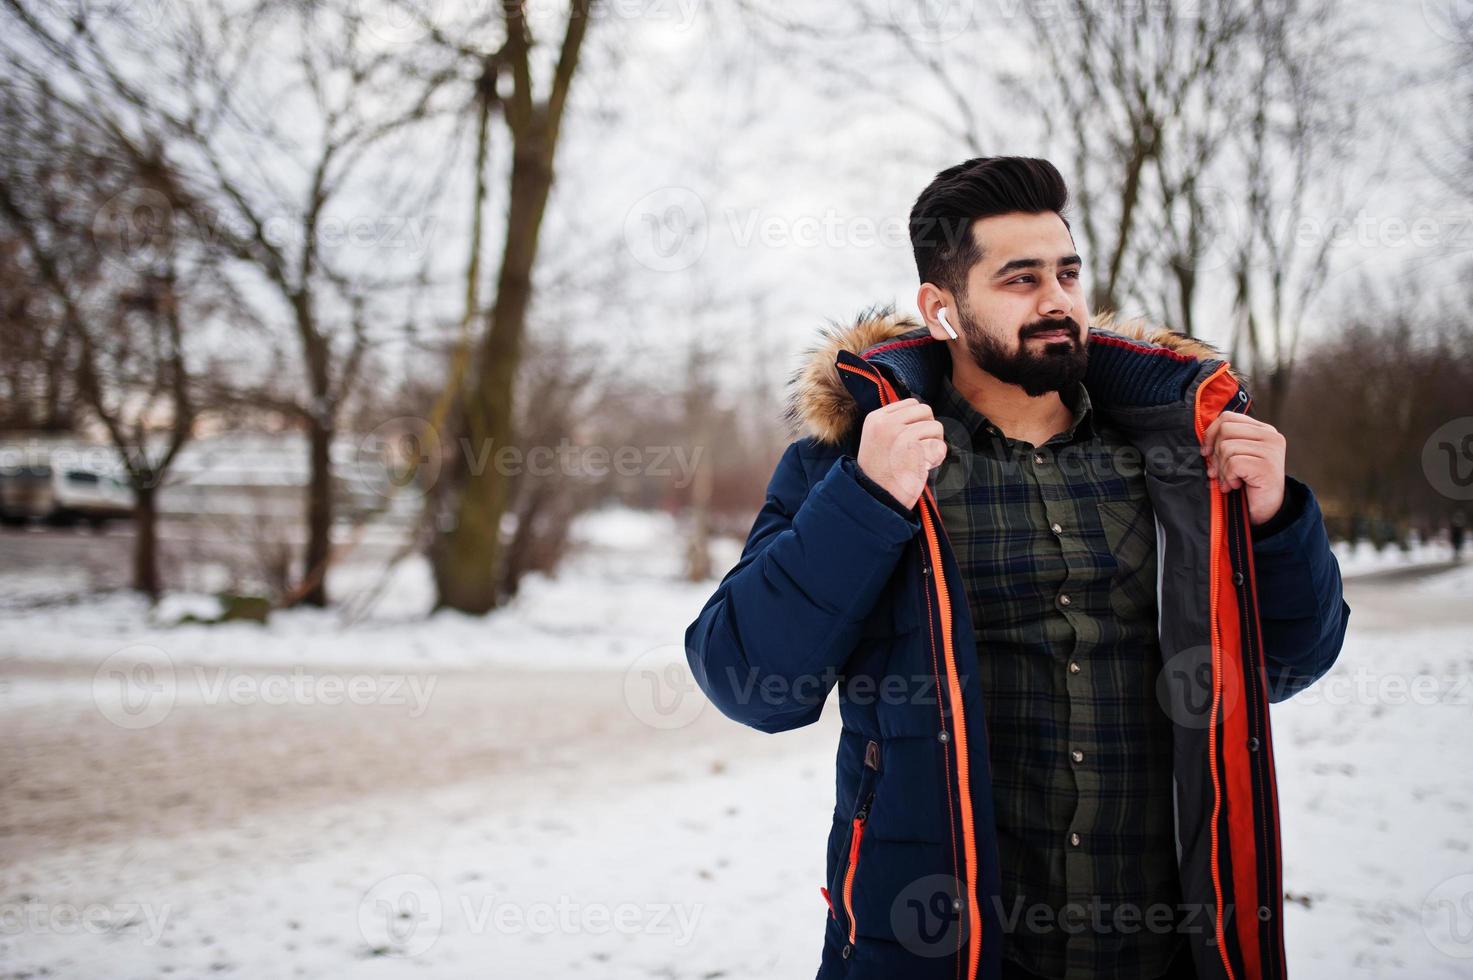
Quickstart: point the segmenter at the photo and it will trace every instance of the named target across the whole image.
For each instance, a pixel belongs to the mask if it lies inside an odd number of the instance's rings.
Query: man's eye
[[[1033,277],[1030,275],[1025,275],[1012,280],[1012,284],[1027,284],[1033,282]]]
[[[1076,269],[1072,269],[1070,270],[1066,270],[1061,273],[1061,278],[1079,279],[1080,271]]]

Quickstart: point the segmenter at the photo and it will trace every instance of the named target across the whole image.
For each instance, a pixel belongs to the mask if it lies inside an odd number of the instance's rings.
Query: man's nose
[[[1046,291],[1039,304],[1038,312],[1041,317],[1047,319],[1059,319],[1069,316],[1073,309],[1072,301],[1063,287],[1056,278],[1052,280],[1052,287]]]

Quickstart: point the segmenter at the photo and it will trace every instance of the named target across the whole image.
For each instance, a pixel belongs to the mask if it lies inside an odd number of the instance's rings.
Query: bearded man
[[[1279,826],[1268,706],[1306,688],[1336,662],[1350,614],[1315,494],[1287,473],[1284,435],[1252,415],[1245,382],[1214,347],[1166,329],[1089,314],[1062,175],[1045,159],[978,157],[941,172],[919,196],[910,216],[921,322],[878,308],[826,334],[792,384],[788,415],[799,430],[779,461],[741,556],[685,633],[688,662],[701,689],[725,715],[767,733],[812,724],[836,686],[841,716],[833,824],[828,838],[821,978],[1284,978]]]

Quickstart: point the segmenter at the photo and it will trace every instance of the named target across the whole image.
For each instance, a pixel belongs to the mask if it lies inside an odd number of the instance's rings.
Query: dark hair
[[[1067,185],[1058,170],[1045,159],[1011,156],[974,158],[940,172],[918,197],[910,213],[909,230],[920,282],[931,282],[951,290],[959,297],[965,294],[967,272],[982,256],[970,230],[976,219],[1016,212],[1033,213],[1057,212],[1068,228],[1062,213],[1068,201]]]

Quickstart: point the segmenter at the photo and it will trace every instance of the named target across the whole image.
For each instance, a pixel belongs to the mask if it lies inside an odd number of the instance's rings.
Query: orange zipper
[[[923,491],[925,504],[920,510],[930,552],[939,606],[945,613],[941,621],[944,658],[948,675],[949,701],[954,721],[955,745],[960,786],[959,801],[963,826],[963,842],[966,870],[966,905],[968,912],[969,977],[976,977],[980,966],[981,917],[976,897],[974,869],[977,865],[976,847],[969,779],[969,752],[966,732],[965,715],[953,646],[951,609],[935,524],[929,508],[937,507],[928,486]]]
[[[936,527],[939,511],[928,485],[922,492],[921,516],[931,560],[942,628],[943,652],[947,670],[948,700],[953,721],[958,774],[958,791],[963,835],[965,902],[968,915],[968,977],[977,977],[980,967],[982,924],[976,894],[975,870],[977,863],[969,773],[969,760],[964,708],[953,646],[951,607]],[[867,378],[877,385],[882,406],[898,399],[895,391],[882,376],[839,362],[838,367]],[[853,935],[853,917],[851,911],[851,943]],[[933,508],[938,516],[933,518]]]
[[[856,938],[857,922],[854,911],[852,894],[854,880],[856,875],[861,842],[867,821],[869,802],[868,799],[852,822],[852,830],[848,865],[843,886],[843,903],[848,921],[848,935],[850,943],[854,943]]]
[[[1219,864],[1219,842],[1218,825],[1221,807],[1221,786],[1216,757],[1217,721],[1221,706],[1222,672],[1222,646],[1218,623],[1219,609],[1218,594],[1223,500],[1218,477],[1208,477],[1210,500],[1210,536],[1209,612],[1213,686],[1211,709],[1209,719],[1209,767],[1213,791],[1213,809],[1210,829],[1211,855],[1210,869],[1215,898],[1215,933],[1219,954],[1228,980],[1236,980],[1227,952],[1223,915],[1223,898]],[[1201,395],[1219,375],[1228,370],[1226,363],[1198,386],[1195,421],[1199,443],[1205,430],[1201,413]]]

